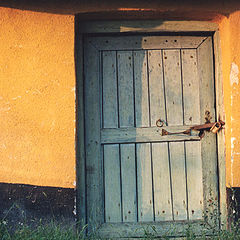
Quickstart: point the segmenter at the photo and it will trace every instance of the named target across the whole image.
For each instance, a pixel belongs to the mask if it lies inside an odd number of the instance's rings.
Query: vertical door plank
[[[188,199],[188,203],[189,219],[191,220],[202,219],[203,213],[203,193],[202,172],[202,166],[201,151],[201,147],[200,142],[186,142],[186,147],[185,145],[186,153],[186,157],[187,177]]]
[[[117,128],[118,126],[118,117],[117,96],[117,89],[116,68],[116,52],[114,51],[106,51],[102,53],[102,80],[103,106],[103,127],[106,128]]]
[[[173,206],[174,220],[186,220],[187,218],[187,204],[186,189],[186,185],[185,164],[185,160],[184,143],[174,142],[170,142],[169,144],[170,156],[171,168],[172,186],[173,202]]]
[[[136,188],[136,176],[135,155],[135,145],[133,144],[122,144],[120,145],[121,153],[121,166],[122,178],[121,176],[122,182],[122,198],[123,218],[123,222],[136,222],[137,220],[137,209]]]
[[[212,48],[212,38],[208,37],[199,47],[197,50],[198,56],[198,70],[200,85],[200,117],[201,123],[205,123],[207,120],[212,122],[216,121],[215,111],[214,76]],[[218,179],[217,162],[216,135],[210,132],[205,132],[205,136],[201,141],[201,151],[203,171],[203,181],[204,203],[204,208],[208,210],[208,214],[218,209]]]
[[[149,50],[148,52],[149,84],[150,101],[151,117],[150,115],[151,122],[151,126],[156,126],[156,121],[159,119],[166,121],[165,106],[164,91],[162,61],[162,57],[161,50]]]
[[[115,145],[105,145],[104,148],[104,172],[105,180],[104,178],[105,186],[105,221],[108,222],[121,222],[122,220],[121,203],[121,192],[120,185],[121,187],[120,178],[120,171],[119,150],[119,145],[113,144]]]
[[[134,127],[135,123],[134,104],[134,94],[133,71],[133,66],[132,51],[123,51],[118,53],[117,57],[118,61],[118,71],[119,93],[119,113],[120,127]],[[126,145],[124,144],[120,144],[121,152],[121,158],[122,186],[122,194],[123,216],[123,222],[129,222],[136,221],[137,217],[136,200],[136,181],[135,150],[135,144],[130,144]]]
[[[122,51],[117,53],[118,68],[118,72],[119,94],[119,117],[120,127],[125,127],[134,126],[134,106],[133,85],[133,69],[132,52],[130,51]]]
[[[100,133],[100,124],[101,126],[99,105],[100,97],[99,70],[99,53],[87,39],[86,44],[85,53],[85,61],[84,69],[86,81],[85,82],[85,124],[86,132],[85,136],[86,150],[86,177],[87,199],[88,205],[87,210],[88,224],[90,232],[95,230],[100,224],[104,222],[104,203],[103,186],[102,161],[101,156]]]
[[[151,146],[150,142],[145,144],[136,144],[137,154],[137,165],[138,203],[138,217],[139,221],[153,221],[153,209],[152,186],[152,176],[151,153]],[[149,126],[149,104],[148,87],[147,64],[147,52],[145,51],[134,52],[134,57],[135,95],[136,126],[137,127],[144,127]]]
[[[173,220],[172,209],[171,191],[170,184],[169,162],[168,149],[168,144],[166,143],[153,143],[152,146],[152,150],[153,172],[154,194],[155,217],[155,221],[166,221]]]
[[[182,94],[181,73],[180,51],[178,50],[164,50],[163,53],[164,73],[165,81],[166,103],[167,119],[169,126],[172,125],[183,125],[183,121]]]
[[[162,221],[173,220],[172,215],[172,204],[171,195],[170,176],[169,167],[168,144],[166,143],[152,143],[152,152],[153,174],[154,197],[155,221]],[[150,105],[151,113],[150,118],[151,126],[155,126],[158,119],[166,121],[164,87],[163,80],[163,76],[162,55],[161,50],[149,50],[148,53],[149,82],[150,101]]]
[[[200,124],[200,106],[199,85],[199,81],[197,65],[197,55],[195,49],[186,49],[182,51],[182,65],[183,87],[184,111],[184,123],[187,125]],[[201,147],[201,142],[185,142],[186,156],[187,183],[188,195],[188,214],[190,220],[201,219],[203,214],[203,195],[202,170]]]
[[[138,218],[140,222],[149,221],[153,221],[153,208],[152,187],[152,177],[151,160],[150,143],[143,144],[139,143],[140,144],[136,144],[137,160],[137,178],[138,200]]]
[[[113,145],[104,145],[104,172],[105,180],[104,178],[105,188],[105,222],[122,222],[121,201],[121,194],[120,171],[120,166],[119,147],[118,143]],[[103,98],[102,96],[103,112],[103,128],[118,128],[118,114],[117,91],[116,66],[116,52],[114,51],[102,52],[102,90]]]
[[[169,126],[178,125],[183,125],[183,113],[182,90],[181,73],[180,50],[164,50],[163,53],[164,70],[165,82],[166,102],[167,116],[167,121]],[[170,158],[171,169],[172,185],[173,209],[174,220],[183,220],[187,219],[187,206],[186,185],[185,162],[185,156],[184,143],[180,142],[173,142],[169,144]]]
[[[134,72],[135,94],[135,106],[136,126],[139,127],[148,127],[149,125],[149,104],[148,87],[148,83],[147,62],[147,51],[135,51],[133,52],[134,60]]]
[[[215,86],[214,81],[213,60],[212,50],[212,38],[208,37],[199,47],[197,50],[198,60],[198,70],[200,89],[200,113],[201,123],[205,123],[207,115],[211,117],[208,119],[212,121],[210,122],[214,122],[216,118],[215,115],[215,104],[214,106],[215,100],[214,102],[215,98],[214,90]],[[208,115],[206,112],[207,110],[209,113]]]
[[[226,149],[225,142],[225,133],[223,129],[222,131],[218,132],[217,136],[217,140],[218,148],[217,146],[218,160],[218,174],[219,180],[218,178],[219,186],[219,201],[221,216],[221,220],[222,228],[226,230],[227,224],[227,206],[226,199],[227,201],[226,190],[226,168],[225,153]],[[213,36],[214,57],[215,67],[215,78],[216,106],[216,115],[220,119],[224,121],[225,121],[225,117],[223,99],[223,84],[222,67],[222,63],[220,43],[220,36],[219,31],[216,31]]]
[[[182,54],[181,53],[182,59],[182,67],[183,87],[183,91],[184,113],[184,124],[189,125],[200,124],[200,105],[199,86],[199,82],[197,64],[197,57],[196,50],[194,49],[184,49],[186,50],[181,50]]]

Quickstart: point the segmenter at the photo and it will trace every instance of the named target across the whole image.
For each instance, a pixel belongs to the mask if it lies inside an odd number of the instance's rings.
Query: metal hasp
[[[218,122],[210,123],[206,123],[201,125],[197,125],[193,126],[188,129],[184,131],[178,132],[168,132],[167,130],[163,129],[162,130],[162,136],[168,135],[183,134],[191,135],[192,131],[199,131],[199,137],[202,138],[204,137],[204,131],[206,130],[216,134],[220,129],[222,129],[225,124],[226,123],[220,120]],[[162,127],[163,125],[161,120],[159,118],[156,123],[157,127]]]

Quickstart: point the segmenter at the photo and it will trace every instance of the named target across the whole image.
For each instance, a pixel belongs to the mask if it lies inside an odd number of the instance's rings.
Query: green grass
[[[59,224],[52,222],[48,224],[43,224],[40,222],[37,227],[33,228],[23,224],[16,228],[12,230],[8,225],[6,221],[0,221],[0,240],[81,240],[85,239],[82,233],[84,231],[77,233],[74,227],[64,227]],[[221,230],[217,231],[214,236],[209,237],[204,235],[200,236],[195,236],[189,227],[185,234],[186,237],[183,239],[190,240],[196,239],[205,240],[209,239],[218,240],[240,240],[240,230],[237,226],[235,227],[233,226],[231,231],[227,231]],[[151,232],[146,229],[144,239],[148,240],[159,239],[170,239],[166,237],[160,238],[155,238],[155,234],[151,230]],[[95,237],[91,239],[96,239]]]
[[[39,223],[37,227],[34,228],[24,224],[19,226],[14,229],[8,226],[7,222],[3,220],[0,224],[0,240],[79,240],[84,239],[82,232],[78,233],[76,232],[74,227],[64,227],[59,224],[54,224],[56,223],[52,222],[48,224],[43,224]]]

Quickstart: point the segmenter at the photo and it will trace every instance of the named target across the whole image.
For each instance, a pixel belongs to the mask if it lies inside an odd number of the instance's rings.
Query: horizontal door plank
[[[187,225],[185,221],[176,221],[156,222],[152,222],[140,223],[142,222],[134,223],[104,223],[98,230],[96,234],[104,238],[118,238],[116,239],[125,238],[134,238],[143,237],[146,231],[153,234],[154,237],[158,237],[165,236],[174,237],[183,236],[183,233],[186,233],[188,228],[191,227],[191,231],[198,235],[209,232],[201,223],[204,223],[200,221],[189,221]]]
[[[142,21],[130,20],[132,21],[126,20],[128,21],[89,21],[81,22],[81,26],[78,30],[82,33],[108,33],[131,32],[144,32],[142,33],[151,32],[184,32],[205,31],[216,31],[218,28],[218,24],[207,21],[173,21],[151,20],[146,20]]]
[[[166,127],[160,128],[156,127],[142,128],[136,128],[132,127],[124,128],[116,128],[108,129],[110,128],[102,129],[101,132],[101,142],[102,144],[125,143],[135,143],[156,142],[162,142],[181,141],[200,140],[200,138],[197,131],[193,131],[191,135],[181,134],[168,135],[162,136],[161,134],[163,129],[173,133],[176,132],[184,131],[190,128],[192,126],[172,126],[170,127]]]
[[[207,37],[194,36],[188,37],[190,36],[127,36],[123,37],[90,37],[86,40],[98,50],[132,50],[155,49],[176,49],[183,48],[181,49],[188,48],[197,48]]]

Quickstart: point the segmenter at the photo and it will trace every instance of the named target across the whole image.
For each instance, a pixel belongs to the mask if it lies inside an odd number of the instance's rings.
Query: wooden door
[[[87,37],[84,42],[85,110],[86,180],[87,223],[90,231],[102,237],[142,237],[145,231],[154,231],[157,236],[166,235],[181,236],[190,224],[194,232],[202,231],[206,220],[210,226],[211,219],[206,213],[218,211],[218,189],[216,135],[206,132],[203,140],[196,134],[189,135],[179,134],[162,136],[162,129],[156,126],[156,120],[161,119],[165,124],[162,128],[171,132],[183,131],[193,125],[216,121],[215,110],[212,37],[202,36],[112,36],[110,37]]]

